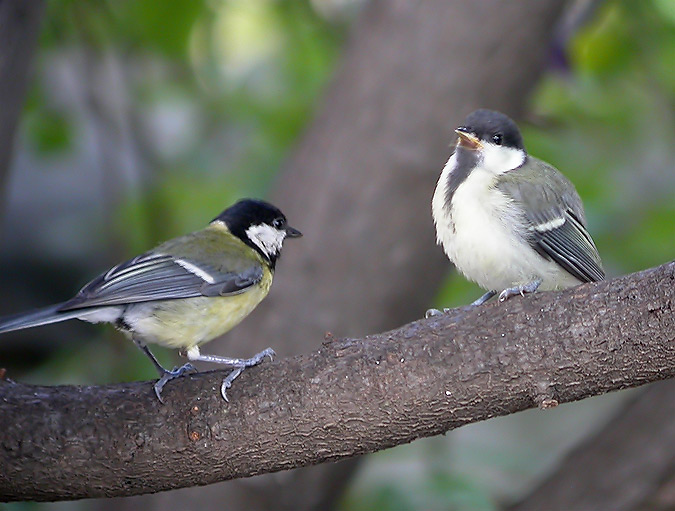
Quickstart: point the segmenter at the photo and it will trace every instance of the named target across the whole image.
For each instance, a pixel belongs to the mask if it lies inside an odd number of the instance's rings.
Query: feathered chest
[[[505,244],[515,236],[517,232],[523,230],[523,221],[519,212],[512,199],[508,197],[496,187],[497,177],[477,168],[455,189],[450,197],[447,192],[448,184],[440,181],[434,194],[433,207],[433,214],[437,229],[437,240],[444,248],[454,263],[454,246],[459,245],[470,253],[478,250],[482,251],[499,252],[503,251]]]
[[[474,169],[457,186],[453,186],[450,174],[451,170],[442,174],[434,195],[432,207],[437,234],[437,242],[442,245],[446,254],[459,270],[470,279],[487,288],[498,287],[494,283],[509,282],[513,279],[513,269],[522,264],[522,254],[527,253],[526,246],[527,242],[521,234],[527,232],[521,212],[513,200],[496,187],[498,176],[479,167]]]

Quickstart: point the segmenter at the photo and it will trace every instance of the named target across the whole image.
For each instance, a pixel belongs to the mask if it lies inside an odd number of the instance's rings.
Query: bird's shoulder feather
[[[580,281],[587,282],[603,280],[605,275],[600,258],[594,243],[586,227],[586,220],[582,202],[573,184],[560,172],[554,167],[538,159],[529,156],[523,165],[500,176],[495,186],[511,200],[522,206],[523,220],[527,228],[527,239],[531,246],[544,257],[554,260]]]
[[[225,296],[239,293],[256,284],[263,278],[264,262],[258,254],[224,228],[212,225],[203,230],[170,240],[143,254],[118,264],[83,287],[74,298],[63,304],[62,310],[114,305],[205,296]]]

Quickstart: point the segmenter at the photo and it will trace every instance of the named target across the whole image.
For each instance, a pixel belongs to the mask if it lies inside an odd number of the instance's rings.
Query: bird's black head
[[[242,199],[221,213],[214,221],[223,221],[231,233],[256,250],[268,261],[273,268],[280,254],[283,242],[286,237],[292,238],[303,236],[298,230],[288,225],[285,215],[277,208],[271,204],[257,199]]]
[[[501,146],[517,149],[524,150],[523,140],[519,130],[515,122],[507,116],[499,112],[485,109],[479,109],[469,114],[462,125],[458,127],[456,131],[460,133],[460,146],[465,140],[461,135],[463,133],[475,136],[479,141]]]

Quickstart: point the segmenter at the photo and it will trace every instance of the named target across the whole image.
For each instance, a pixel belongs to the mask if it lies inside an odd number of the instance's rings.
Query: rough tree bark
[[[318,351],[246,371],[233,387],[229,405],[217,394],[223,371],[180,378],[165,389],[165,406],[155,399],[150,382],[96,387],[42,387],[5,382],[0,385],[0,412],[4,430],[0,442],[0,500],[51,500],[135,494],[210,483],[349,457],[442,433],[465,424],[537,406],[544,407],[675,376],[675,267],[675,262],[607,282],[579,287],[560,293],[539,293],[526,298],[454,310],[443,317],[417,321],[389,332],[360,339],[328,339]]]
[[[450,266],[435,242],[429,204],[441,168],[449,156],[454,127],[475,107],[491,107],[516,116],[524,111],[528,95],[543,70],[550,34],[563,8],[564,0],[523,0],[515,3],[498,0],[451,1],[445,0],[378,0],[368,3],[345,50],[343,60],[315,118],[282,173],[272,199],[305,234],[302,242],[286,248],[270,297],[220,346],[209,347],[215,352],[245,355],[271,344],[282,355],[310,352],[326,331],[357,336],[382,331],[419,317],[430,303]],[[191,509],[219,508],[226,501],[233,509],[328,510],[356,467],[355,460],[337,465],[331,464],[202,489],[102,503],[100,509],[138,509],[163,511],[170,506]]]
[[[29,66],[34,48],[37,40],[38,31],[44,6],[43,0],[0,0],[0,96],[2,103],[0,110],[0,189],[2,188],[12,153],[14,134],[25,96]],[[2,203],[0,194],[0,213],[2,210]]]
[[[658,383],[640,394],[615,417],[610,420],[607,426],[585,440],[565,457],[558,468],[533,492],[523,501],[508,508],[509,511],[532,511],[544,509],[548,511],[647,511],[672,510],[675,506],[672,481],[675,471],[675,380]]]

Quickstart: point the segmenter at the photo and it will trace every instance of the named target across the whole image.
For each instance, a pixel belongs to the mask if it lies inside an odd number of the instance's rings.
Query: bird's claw
[[[191,363],[187,363],[182,366],[178,367],[174,367],[172,371],[166,370],[158,381],[154,385],[154,390],[157,397],[160,402],[164,405],[164,402],[161,396],[161,393],[164,387],[168,382],[185,374],[189,372],[197,371]]]
[[[496,291],[490,290],[485,293],[479,298],[470,304],[471,307],[479,306],[483,304],[493,297],[496,293]],[[437,309],[432,309],[427,310],[425,314],[425,318],[429,318],[441,315],[441,314],[450,312],[452,310],[445,307],[442,311]]]
[[[525,294],[534,293],[539,287],[541,283],[541,280],[535,280],[535,281],[505,289],[500,293],[498,298],[499,302],[503,302],[513,297],[518,295],[525,296]]]
[[[271,348],[268,348],[256,354],[252,358],[242,360],[241,365],[234,366],[245,368],[254,366],[259,364],[263,361],[265,357],[269,357],[270,361],[272,361],[276,355],[275,351]]]
[[[513,287],[515,288],[509,288],[502,291],[499,295],[498,300],[499,302],[503,302],[514,296],[516,296],[521,293],[520,289],[517,287]]]
[[[425,318],[427,319],[441,315],[445,313],[448,313],[451,309],[447,308],[443,308],[443,310],[436,309],[434,308],[430,308],[432,309],[428,309],[425,313]]]
[[[223,398],[226,402],[229,402],[226,392],[227,389],[231,387],[232,383],[243,371],[245,367],[238,367],[233,369],[231,373],[224,379],[221,385],[221,394]]]
[[[248,359],[243,360],[241,364],[233,368],[232,372],[223,380],[221,387],[221,395],[225,401],[230,402],[225,391],[230,388],[233,382],[243,371],[246,368],[255,366],[259,364],[268,356],[271,362],[276,354],[272,348],[267,348]]]

